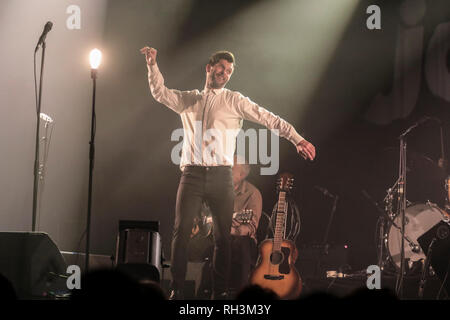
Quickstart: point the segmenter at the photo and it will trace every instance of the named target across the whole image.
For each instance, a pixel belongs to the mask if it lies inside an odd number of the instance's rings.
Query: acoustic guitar
[[[258,285],[264,288],[273,290],[281,299],[295,299],[300,295],[302,288],[302,281],[298,272],[295,268],[294,264],[298,256],[298,251],[293,241],[284,239],[284,231],[287,212],[286,195],[293,186],[293,178],[291,174],[286,173],[281,175],[278,181],[278,200],[276,214],[276,221],[273,239],[267,239],[262,242],[259,247],[259,256],[257,266],[252,273],[249,283]]]

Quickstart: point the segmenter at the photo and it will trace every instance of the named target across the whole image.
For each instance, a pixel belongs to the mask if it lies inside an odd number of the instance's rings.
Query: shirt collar
[[[223,92],[224,88],[217,89],[209,88],[205,87],[203,91],[207,94],[211,92],[216,95],[217,95]]]

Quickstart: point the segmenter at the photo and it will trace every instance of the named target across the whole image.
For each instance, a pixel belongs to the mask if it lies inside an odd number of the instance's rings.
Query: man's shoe
[[[169,293],[169,300],[183,300],[184,298],[183,292],[181,290],[177,290],[171,289]]]

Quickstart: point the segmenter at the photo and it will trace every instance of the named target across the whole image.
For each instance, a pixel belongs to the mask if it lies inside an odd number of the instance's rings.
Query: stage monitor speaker
[[[66,276],[66,271],[67,267],[63,257],[55,244],[46,233],[38,232],[0,232],[0,273],[8,279],[12,284],[19,299],[43,299],[48,298],[57,290],[56,287],[61,286],[61,282],[65,287],[65,279],[60,276]]]
[[[116,251],[116,263],[117,269],[126,273],[139,281],[143,281],[150,280],[160,282],[162,270],[161,261],[161,240],[159,232],[159,222],[151,221],[119,221],[119,233],[117,238]]]
[[[426,254],[434,271],[442,283],[442,285],[446,290],[448,295],[450,292],[450,226],[447,222],[441,221],[417,239],[422,249]],[[436,239],[432,246],[431,256],[428,256],[428,250],[433,239]]]

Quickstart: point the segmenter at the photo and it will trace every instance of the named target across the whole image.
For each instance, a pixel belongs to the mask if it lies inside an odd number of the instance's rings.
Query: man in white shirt
[[[224,89],[234,70],[235,60],[233,54],[227,51],[220,51],[213,54],[206,66],[206,78],[204,90],[181,91],[167,88],[164,84],[164,79],[156,63],[157,49],[145,47],[140,50],[146,58],[150,91],[155,99],[179,114],[182,120],[184,136],[180,167],[183,172],[181,177],[177,195],[174,232],[173,231],[171,258],[171,269],[172,277],[170,299],[182,299],[187,262],[187,247],[194,219],[201,210],[202,202],[206,200],[211,210],[214,224],[213,291],[213,299],[226,299],[230,266],[230,232],[234,202],[233,180],[231,170],[237,135],[242,126],[243,119],[261,124],[272,130],[278,130],[279,135],[295,145],[298,153],[305,159],[313,160],[315,156],[315,147],[298,134],[294,127],[284,120],[258,105],[238,92]]]

